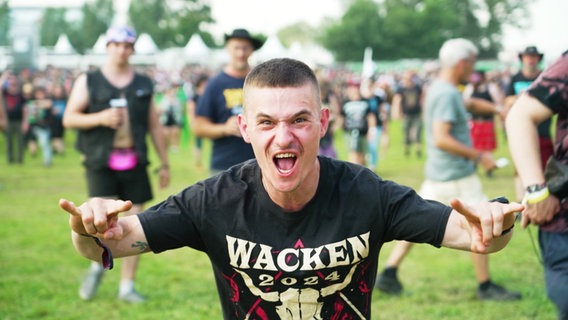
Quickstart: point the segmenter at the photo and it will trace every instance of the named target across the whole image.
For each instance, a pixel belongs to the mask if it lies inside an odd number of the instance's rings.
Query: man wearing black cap
[[[521,63],[521,70],[512,77],[506,93],[505,106],[508,111],[515,102],[520,94],[527,90],[532,83],[540,75],[541,70],[539,65],[543,58],[543,53],[539,52],[535,46],[528,46],[523,51],[518,54],[519,59]],[[544,166],[553,152],[553,146],[550,129],[551,121],[549,118],[538,126],[539,146],[542,166]],[[524,197],[524,190],[523,185],[520,180],[518,174],[515,174],[515,187],[517,199],[520,200]]]
[[[210,79],[203,94],[199,100],[197,108],[194,129],[197,136],[213,139],[213,144],[210,170],[211,176],[236,164],[254,157],[251,146],[243,141],[237,123],[237,115],[242,112],[242,89],[245,78],[251,68],[248,61],[253,52],[262,46],[262,41],[251,36],[246,29],[235,29],[232,33],[225,35],[225,49],[229,56],[230,61],[219,74]]]

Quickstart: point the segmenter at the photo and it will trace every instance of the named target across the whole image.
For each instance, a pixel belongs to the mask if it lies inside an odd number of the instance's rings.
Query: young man
[[[26,143],[25,134],[23,127],[25,120],[23,113],[25,108],[26,100],[22,91],[22,86],[21,82],[15,74],[2,74],[2,80],[6,76],[5,87],[1,88],[3,97],[2,101],[6,112],[8,123],[4,133],[5,133],[5,138],[7,161],[8,165],[17,164],[22,164],[24,160],[24,155]],[[1,84],[5,84],[3,80]]]
[[[427,150],[425,169],[426,179],[421,186],[420,195],[425,198],[447,203],[453,198],[458,198],[469,204],[477,203],[486,199],[475,167],[478,163],[486,170],[493,169],[496,163],[489,154],[480,152],[472,147],[467,115],[462,96],[456,86],[467,81],[474,67],[478,50],[470,40],[458,38],[445,41],[439,52],[439,60],[441,67],[438,77],[429,87],[425,100],[425,126]],[[489,259],[487,255],[471,254],[478,283],[477,295],[480,300],[514,300],[522,298],[519,293],[509,291],[491,281],[489,271]],[[397,270],[413,245],[411,242],[402,241],[397,243],[386,263],[386,267],[377,282],[377,288],[385,293],[398,294],[403,290],[397,276]]]
[[[118,217],[119,213],[131,208],[131,201],[93,199],[78,207],[68,200],[61,199],[59,205],[70,214],[73,243],[80,254],[95,261],[102,261],[100,244],[106,246],[106,263],[109,250],[118,258],[152,251],[159,252],[187,246],[207,253],[212,263],[225,319],[244,319],[261,315],[268,319],[299,319],[370,318],[370,299],[375,278],[379,252],[384,242],[400,239],[485,253],[502,249],[511,238],[515,212],[523,209],[523,205],[482,202],[476,207],[466,207],[456,199],[452,203],[456,210],[437,202],[423,200],[412,189],[383,180],[364,167],[318,155],[319,143],[328,126],[329,110],[321,107],[320,94],[315,74],[305,63],[290,59],[274,59],[259,65],[250,72],[244,84],[244,111],[238,118],[239,129],[244,140],[252,145],[256,159],[245,162],[189,187],[165,201],[135,216]]]
[[[348,147],[348,161],[365,166],[366,164],[366,156],[368,148],[368,141],[372,140],[377,141],[368,135],[377,135],[376,127],[377,123],[377,115],[373,112],[370,101],[362,97],[361,92],[361,80],[356,78],[347,80],[346,98],[342,105],[341,109],[342,123]]]
[[[152,81],[147,77],[137,73],[129,63],[129,57],[133,54],[136,35],[133,29],[123,26],[111,27],[106,33],[108,58],[101,69],[79,76],[74,85],[64,114],[63,123],[65,127],[79,130],[77,147],[84,157],[84,163],[88,185],[89,197],[126,198],[135,203],[127,214],[135,214],[142,211],[144,203],[152,199],[152,192],[147,170],[148,164],[146,136],[149,132],[161,163],[159,172],[161,188],[169,184],[169,169],[164,137],[152,102],[153,86]],[[139,258],[135,256],[123,260],[119,299],[133,303],[144,301],[143,297],[134,289],[134,280]],[[103,275],[103,267],[98,263],[93,263],[79,291],[80,298],[88,300],[94,296]]]
[[[531,85],[527,91],[520,96],[509,113],[506,122],[506,126],[511,154],[525,190],[524,200],[527,204],[523,216],[522,223],[523,227],[533,224],[538,225],[540,249],[544,266],[544,273],[548,297],[556,305],[558,312],[558,319],[568,319],[568,204],[565,200],[568,195],[549,189],[542,170],[543,166],[539,150],[538,125],[551,118],[554,114],[558,114],[555,138],[555,144],[553,157],[564,164],[568,161],[566,150],[568,139],[568,120],[566,112],[568,108],[568,50],[555,62],[548,67]]]
[[[220,73],[210,79],[198,102],[194,126],[194,131],[197,136],[212,139],[213,143],[210,167],[210,171],[212,175],[228,168],[243,161],[248,160],[254,157],[251,147],[241,138],[237,123],[237,116],[242,110],[242,89],[245,78],[250,70],[249,59],[253,52],[262,46],[262,41],[251,36],[246,29],[235,29],[231,34],[225,34],[225,48],[230,60]]]
[[[403,74],[400,82],[393,99],[393,106],[398,106],[402,112],[404,133],[404,153],[405,157],[410,157],[413,145],[415,153],[418,158],[422,158],[422,109],[424,97],[422,88],[422,84],[417,81],[415,72],[412,70],[406,70]]]
[[[529,46],[519,53],[518,57],[521,64],[521,70],[516,74],[512,76],[506,92],[506,97],[504,101],[505,107],[505,113],[506,115],[518,97],[529,88],[533,81],[537,79],[541,72],[540,64],[543,58],[544,54],[538,51],[535,46]],[[551,130],[552,119],[547,119],[538,125],[539,147],[541,159],[541,164],[544,166],[548,159],[553,153],[553,146]],[[519,201],[524,197],[524,190],[518,172],[515,172],[514,182],[517,199]],[[515,138],[508,136],[508,138]]]

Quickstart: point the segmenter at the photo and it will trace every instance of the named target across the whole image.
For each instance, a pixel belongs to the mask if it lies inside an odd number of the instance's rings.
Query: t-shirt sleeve
[[[441,246],[449,218],[452,209],[446,205],[436,201],[426,200],[419,196],[413,189],[387,181],[383,190],[389,190],[383,194],[385,199],[389,199],[386,211],[389,212],[388,217],[388,224],[389,226],[385,241],[400,240],[404,240],[417,243],[428,243],[436,247]]]
[[[432,114],[431,120],[434,121],[453,123],[457,122],[458,116],[456,112],[456,108],[453,106],[459,105],[461,97],[457,95],[446,93],[448,94],[439,94],[433,104],[431,105],[432,111],[431,116]]]
[[[555,113],[559,112],[560,108],[565,107],[568,103],[568,50],[557,60],[544,71],[541,74],[533,83],[528,90],[528,94],[537,99],[543,104],[549,108]]]
[[[198,250],[203,251],[205,247],[195,220],[198,215],[196,212],[199,205],[192,205],[198,203],[198,194],[196,185],[188,188],[176,195],[170,197],[164,201],[149,208],[138,215],[150,248],[155,253],[187,246]],[[184,204],[192,204],[191,208]]]

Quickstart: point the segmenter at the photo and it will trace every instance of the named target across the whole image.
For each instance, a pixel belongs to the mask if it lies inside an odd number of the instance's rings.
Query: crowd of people
[[[354,284],[353,275],[370,265],[374,270],[361,280],[387,294],[401,294],[403,287],[396,271],[415,242],[471,250],[478,283],[477,296],[483,300],[518,300],[522,295],[490,281],[488,251],[500,250],[509,240],[515,212],[524,210],[520,204],[487,203],[477,171],[481,167],[489,178],[499,166],[494,157],[499,133],[517,132],[508,118],[523,93],[528,90],[544,105],[540,114],[514,115],[539,128],[535,161],[543,174],[548,159],[554,154],[550,120],[552,113],[564,114],[561,104],[546,95],[531,83],[539,77],[543,55],[532,45],[519,54],[520,72],[512,76],[509,70],[475,70],[477,47],[468,40],[454,39],[441,46],[438,70],[407,70],[378,74],[369,79],[351,71],[331,68],[312,69],[293,59],[276,59],[251,67],[248,59],[263,43],[241,28],[225,35],[225,47],[230,61],[219,71],[192,65],[173,73],[129,64],[137,34],[130,27],[112,27],[107,33],[107,63],[84,72],[50,67],[41,71],[4,72],[1,79],[3,111],[0,115],[0,129],[4,131],[8,165],[23,164],[26,153],[33,156],[41,152],[43,166],[54,166],[54,155],[65,155],[65,132],[70,129],[77,131],[77,148],[84,158],[89,201],[79,207],[63,199],[59,205],[69,213],[75,247],[93,261],[78,292],[83,300],[93,299],[106,269],[113,268],[112,257],[124,257],[118,298],[129,303],[140,303],[146,299],[133,287],[140,253],[188,246],[210,253],[226,318],[247,316],[254,299],[261,298],[254,308],[275,316],[309,314],[326,318],[339,315],[330,307],[335,296]],[[314,236],[304,240],[322,248],[345,238],[354,254],[346,270],[330,263],[331,256],[317,258],[314,262],[340,278],[332,284],[322,282],[310,288],[259,287],[259,276],[276,276],[272,273],[260,274],[240,252],[247,245],[259,246],[260,252],[253,252],[266,268],[289,270],[263,249],[263,245],[291,251],[293,239],[303,238],[307,227]],[[190,186],[176,198],[145,210],[144,206],[153,196],[147,170],[147,134],[160,160],[160,188],[169,185],[169,154],[177,154],[186,135],[195,139],[195,166],[209,168],[210,178],[204,181],[204,188]],[[418,192],[380,180],[380,160],[386,158],[389,145],[389,122],[395,118],[403,120],[403,157],[425,159],[425,180]],[[517,200],[532,210],[522,224],[549,222],[559,209],[558,203],[549,203],[544,221],[538,214],[541,202],[557,195],[548,192],[543,176],[516,171],[515,186]],[[562,291],[554,280],[567,277],[555,269],[553,257],[545,272],[550,299],[558,306],[561,320],[568,317]],[[343,298],[353,310],[344,310],[344,315],[369,315],[367,292]],[[384,270],[375,278],[380,245],[390,240],[398,240]],[[332,216],[302,221],[285,217],[291,213],[322,212],[323,200]],[[356,178],[370,181],[368,188],[342,195],[346,183],[356,183]],[[203,165],[201,151],[202,139],[211,139],[213,147],[209,165]],[[539,238],[542,245],[565,240],[565,232],[556,238],[554,227]],[[398,212],[380,212],[383,224],[375,224],[371,208],[400,207]],[[347,164],[340,162],[336,138],[345,138]],[[352,218],[345,203],[359,207],[366,217]],[[535,167],[522,160],[517,146],[512,155],[517,166]],[[234,302],[234,286],[248,288],[241,300]],[[229,258],[206,250],[219,247],[228,250]],[[264,210],[274,212],[274,220],[263,217]],[[227,227],[208,234],[212,225]],[[287,232],[280,233],[276,224],[285,224]],[[522,98],[518,104],[539,104]],[[231,212],[236,210],[242,213],[241,219]],[[326,229],[326,239],[317,232]],[[489,227],[479,221],[496,223]],[[302,290],[313,290],[309,297]],[[234,194],[224,192],[226,185]],[[556,142],[562,146],[562,134]],[[191,220],[191,225],[179,225]]]
[[[380,159],[386,157],[389,144],[388,124],[391,119],[400,119],[403,123],[404,156],[423,158],[423,115],[424,95],[437,70],[417,70],[411,69],[378,73],[369,79],[363,78],[358,73],[338,68],[326,67],[315,70],[322,92],[322,99],[332,111],[332,125],[321,143],[322,153],[334,157],[338,157],[333,139],[338,132],[345,132],[345,142],[349,147],[349,160],[378,171]],[[46,168],[52,165],[54,156],[65,154],[65,129],[61,122],[71,88],[81,71],[64,69],[49,66],[44,70],[24,69],[17,73],[6,69],[1,78],[4,108],[7,118],[5,133],[7,161],[8,165],[24,163],[25,154],[34,157],[41,152]],[[214,155],[218,154],[223,145],[233,145],[226,139],[217,139],[219,131],[210,132],[210,127],[203,125],[218,115],[199,114],[196,99],[205,92],[205,86],[218,72],[195,64],[179,70],[159,70],[152,66],[134,66],[137,71],[148,76],[152,80],[155,89],[153,97],[161,126],[164,132],[168,151],[176,153],[189,137],[195,140],[195,164],[201,166],[201,138],[208,138],[214,141]],[[520,83],[527,85],[538,76],[538,62],[543,58],[536,48],[531,47],[537,54],[523,53],[520,72],[512,76],[509,69],[499,70],[476,70],[467,81],[458,86],[467,101],[476,101],[466,105],[470,119],[471,137],[475,148],[490,155],[497,149],[497,135],[504,132],[503,121],[516,96],[522,91]],[[216,164],[219,160],[234,157],[214,156],[213,172],[225,169],[233,164],[252,157],[250,153],[225,165]],[[543,160],[551,154],[552,147],[549,135],[541,138]],[[255,49],[242,58],[235,57],[228,48],[230,60],[225,69],[243,62],[234,62],[240,59],[248,64],[248,59]],[[525,67],[525,56],[538,56],[537,64],[531,62],[532,69]],[[539,133],[550,131],[550,122],[546,121]],[[523,194],[517,178],[517,193],[519,200]],[[348,102],[353,95],[365,104]],[[240,142],[240,135],[233,129],[234,140]],[[360,121],[358,112],[363,112],[365,121]],[[239,108],[232,108],[232,115],[238,114]],[[487,175],[491,176],[494,169],[487,169]],[[208,97],[207,104],[215,103]],[[206,93],[206,97],[215,93]]]

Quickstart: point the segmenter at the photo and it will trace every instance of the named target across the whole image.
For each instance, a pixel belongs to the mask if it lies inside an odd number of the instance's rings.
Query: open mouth
[[[297,156],[292,153],[280,153],[282,154],[277,154],[274,159],[275,166],[276,166],[279,171],[280,172],[285,174],[291,172],[296,162]]]

